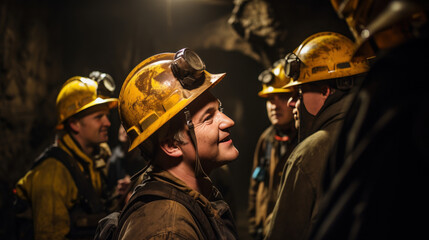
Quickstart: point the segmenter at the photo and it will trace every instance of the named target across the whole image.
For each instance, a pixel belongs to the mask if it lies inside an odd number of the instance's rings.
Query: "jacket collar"
[[[146,180],[150,178],[170,184],[193,197],[199,204],[209,209],[214,210],[212,207],[211,202],[214,202],[218,200],[223,200],[222,196],[218,189],[212,184],[210,182],[211,192],[207,199],[205,196],[186,185],[186,183],[174,176],[170,173],[160,168],[155,165],[151,165],[145,173],[143,173],[143,180]]]
[[[111,154],[110,150],[107,144],[107,143],[100,144],[98,154],[94,156],[89,156],[83,152],[80,146],[74,138],[69,134],[64,134],[59,140],[59,146],[69,154],[77,158],[83,162],[89,164],[95,163],[94,164],[95,168],[104,168],[106,165],[106,161]]]
[[[332,103],[330,105],[323,109],[323,112],[320,112],[320,115],[318,115],[316,120],[314,121],[311,132],[313,133],[321,129],[323,129],[330,124],[337,121],[344,119],[347,109],[351,102],[353,98],[353,94],[346,94]]]

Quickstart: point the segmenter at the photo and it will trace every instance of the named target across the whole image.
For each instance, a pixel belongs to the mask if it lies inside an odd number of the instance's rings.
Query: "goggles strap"
[[[184,113],[185,115],[186,123],[188,127],[190,136],[195,149],[195,174],[197,178],[202,177],[207,177],[207,175],[204,171],[201,165],[201,163],[198,154],[198,150],[196,136],[193,123],[192,122],[190,111],[186,108],[185,109]]]

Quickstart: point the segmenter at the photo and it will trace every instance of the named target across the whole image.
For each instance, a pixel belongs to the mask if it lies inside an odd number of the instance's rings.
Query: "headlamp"
[[[109,74],[100,72],[98,71],[94,71],[89,74],[89,78],[90,78],[98,83],[97,92],[97,96],[112,97],[116,87],[115,83],[113,79]]]
[[[258,80],[262,83],[267,85],[274,80],[275,77],[273,73],[269,70],[265,70],[258,76]]]
[[[171,69],[174,75],[185,89],[192,89],[196,88],[201,85],[204,81],[205,75],[204,76],[205,65],[199,56],[193,51],[187,48],[184,48],[175,53],[173,62],[171,64]]]
[[[300,73],[300,69],[301,61],[294,53],[290,53],[285,56],[285,75],[290,78],[292,78],[295,82],[299,77]]]

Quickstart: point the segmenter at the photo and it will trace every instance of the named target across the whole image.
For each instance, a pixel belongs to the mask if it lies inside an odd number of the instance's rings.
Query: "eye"
[[[213,119],[213,115],[215,114],[211,113],[209,115],[208,113],[205,117],[204,115],[203,122],[211,121],[209,120]]]

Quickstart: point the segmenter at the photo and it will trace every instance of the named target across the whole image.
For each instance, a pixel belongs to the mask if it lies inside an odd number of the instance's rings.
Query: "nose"
[[[287,103],[287,106],[291,108],[295,108],[297,100],[297,98],[291,97],[290,97]]]
[[[221,114],[220,118],[220,122],[219,127],[222,131],[223,130],[233,127],[235,124],[235,122],[225,114],[223,113],[219,113]]]
[[[274,110],[279,107],[282,103],[280,99],[277,95],[273,95],[275,96],[270,97],[268,100],[270,104],[269,105],[270,108]]]
[[[104,115],[103,118],[103,125],[107,127],[110,127],[111,125],[111,123],[107,115]]]

